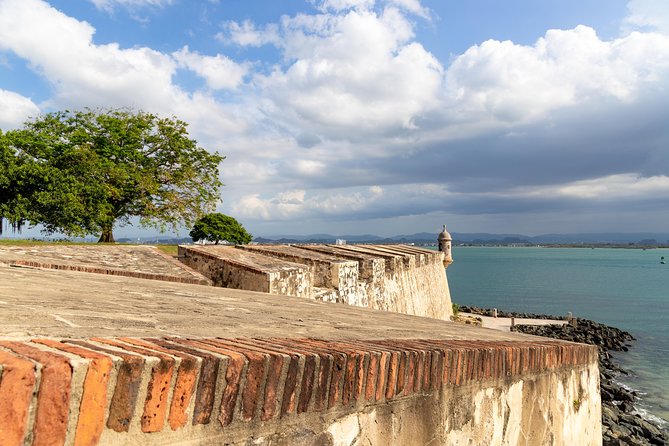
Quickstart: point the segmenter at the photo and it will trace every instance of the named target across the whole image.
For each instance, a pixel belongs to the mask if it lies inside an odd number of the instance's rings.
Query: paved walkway
[[[95,273],[147,278],[188,283],[210,283],[207,279],[170,256],[163,253],[154,246],[120,245],[35,245],[31,246],[19,245],[0,246],[0,264],[64,270],[74,270]]]
[[[462,315],[472,317],[480,318],[482,321],[482,327],[502,331],[510,332],[511,322],[511,318],[483,316],[481,315],[461,312]],[[558,324],[562,325],[568,322],[564,320],[534,319],[515,318],[515,325],[547,325]]]
[[[537,339],[528,335],[508,333],[433,319],[314,301],[308,299],[205,286],[65,271],[43,270],[0,266],[0,336],[43,336],[66,337],[111,336],[160,336],[164,335],[222,337],[317,337],[327,339],[416,339],[421,338],[444,339],[514,340]]]

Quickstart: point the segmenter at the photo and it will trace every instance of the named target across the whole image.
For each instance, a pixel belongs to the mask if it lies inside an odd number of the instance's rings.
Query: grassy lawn
[[[154,245],[161,251],[171,256],[177,257],[178,253],[178,245],[160,244],[158,245]]]

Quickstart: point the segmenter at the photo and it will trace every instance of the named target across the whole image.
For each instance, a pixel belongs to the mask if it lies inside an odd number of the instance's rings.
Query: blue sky
[[[664,0],[497,1],[399,0],[0,0],[0,129],[18,128],[26,118],[57,109],[92,107],[130,107],[182,118],[190,123],[190,133],[204,147],[228,156],[221,170],[224,187],[218,209],[239,219],[255,234],[370,233],[385,235],[438,230],[443,222],[456,232],[508,232],[534,234],[553,232],[666,232],[669,212],[669,3]],[[117,230],[121,236],[138,233],[134,227]]]

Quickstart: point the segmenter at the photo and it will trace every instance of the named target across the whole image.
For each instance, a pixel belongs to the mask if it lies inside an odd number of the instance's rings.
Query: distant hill
[[[452,236],[455,244],[494,245],[527,244],[624,244],[633,243],[639,245],[658,245],[669,244],[669,233],[587,233],[565,234],[545,234],[533,236],[503,233],[499,234],[491,233],[464,233],[452,232]],[[436,243],[438,233],[419,232],[412,234],[404,234],[386,237],[371,234],[355,235],[337,235],[327,234],[259,236],[253,239],[258,243],[334,243],[338,239],[342,239],[350,243],[415,243],[419,244]],[[136,238],[119,238],[119,242],[158,244],[177,244],[192,243],[191,237],[177,238],[155,236]]]
[[[258,237],[267,240],[293,240],[297,241],[318,240],[331,240],[342,239],[355,242],[362,241],[375,241],[385,238],[378,236],[369,234],[359,235],[342,235],[320,234],[313,234],[309,235],[275,235]]]
[[[529,236],[520,234],[470,233],[464,233],[452,232],[454,243],[488,244],[564,244],[597,243],[625,244],[630,243],[651,245],[662,244],[669,244],[669,233],[588,233],[566,234],[545,234],[534,236]],[[337,239],[342,239],[354,243],[368,242],[381,243],[436,243],[438,233],[419,232],[421,233],[396,235],[389,237],[383,237],[369,234],[363,235],[343,235],[321,234],[304,235],[300,236],[292,235],[269,236],[259,237],[253,240],[262,243],[268,243],[272,242],[281,243],[332,243]]]

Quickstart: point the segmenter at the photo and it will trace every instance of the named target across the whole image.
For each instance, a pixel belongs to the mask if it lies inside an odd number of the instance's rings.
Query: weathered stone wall
[[[533,445],[601,445],[601,431],[599,397],[595,368],[586,367],[525,377],[520,380],[509,380],[498,383],[485,382],[444,389],[438,397],[423,397],[402,400],[390,405],[369,407],[362,411],[337,419],[328,426],[323,435],[334,440],[331,444],[351,446],[374,445],[506,445],[510,446]],[[308,440],[297,444],[310,445]]]
[[[278,271],[273,271],[269,273],[269,285],[270,283],[269,294],[275,294],[288,295],[300,297],[311,297],[313,291],[311,285],[313,277],[309,268],[302,268],[283,268]],[[244,289],[242,284],[239,289]]]
[[[114,445],[335,445],[358,446],[367,445],[601,445],[600,400],[595,347],[554,341],[508,342],[437,340],[367,340],[172,338],[120,338],[56,339],[37,338],[27,342],[0,338],[0,436],[3,445],[41,444]]]
[[[452,315],[452,303],[446,274],[444,270],[442,253],[403,245],[349,245],[341,246],[305,245],[301,248],[329,254],[334,257],[358,261],[359,281],[355,295],[348,299],[347,303],[381,310],[448,320]]]
[[[302,297],[310,297],[312,293],[312,275],[310,269],[302,265],[285,261],[270,261],[267,257],[228,246],[179,246],[178,257],[185,265],[196,270],[212,281],[213,285],[222,287]]]
[[[402,245],[258,245],[235,248],[210,246],[204,247],[180,246],[180,258],[188,265],[212,280],[215,285],[234,288],[313,298],[319,300],[447,320],[452,316],[452,307],[449,287],[443,264],[443,253]]]
[[[245,266],[231,261],[223,262],[216,256],[209,253],[196,250],[186,250],[182,247],[179,247],[179,258],[186,265],[196,270],[209,279],[214,286],[270,293],[270,279],[269,274]]]

